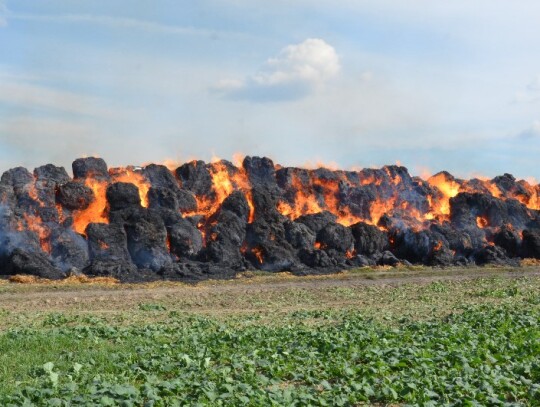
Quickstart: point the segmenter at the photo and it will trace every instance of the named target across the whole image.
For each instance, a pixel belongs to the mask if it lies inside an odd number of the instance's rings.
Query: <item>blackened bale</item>
[[[265,271],[274,272],[291,271],[296,265],[297,261],[295,256],[290,247],[283,247],[285,246],[272,241],[268,241],[252,248],[246,252],[246,256],[257,269]]]
[[[445,247],[444,247],[434,249],[428,259],[428,264],[432,266],[449,266],[453,264],[455,257],[453,251]]]
[[[177,195],[175,191],[169,188],[156,186],[152,186],[149,190],[147,195],[150,208],[165,208],[173,210],[178,212],[179,206],[178,199]]]
[[[511,224],[517,228],[523,227],[530,221],[531,217],[529,210],[517,200],[513,199],[502,200],[486,193],[469,193],[463,192],[450,199],[451,215],[451,220],[453,224],[461,228],[473,226],[477,224],[477,218],[482,217],[489,227],[500,227],[506,224]]]
[[[177,211],[171,209],[163,208],[159,208],[155,209],[149,208],[153,211],[159,215],[163,221],[166,227],[168,228],[174,225],[179,222],[183,219],[181,214]]]
[[[488,245],[475,251],[473,256],[476,264],[481,265],[489,264],[508,265],[518,265],[518,261],[516,260],[509,259],[505,250],[497,246]]]
[[[247,225],[246,236],[246,241],[250,247],[252,247],[272,241],[279,243],[283,242],[288,244],[285,239],[285,229],[283,223],[269,222],[264,219],[260,218]]]
[[[288,242],[296,249],[301,250],[299,249],[313,250],[316,240],[316,235],[309,227],[304,224],[292,221],[287,221],[284,223],[285,233],[285,237]]]
[[[48,256],[41,252],[37,252],[25,251],[24,249],[16,248],[11,254],[4,271],[6,275],[26,274],[48,279],[60,279],[66,276],[65,274],[53,265]]]
[[[240,249],[246,237],[246,221],[238,217],[235,213],[228,210],[220,210],[215,224],[211,225],[206,231],[206,246],[203,256],[206,260],[216,263],[235,269],[242,269],[244,266],[244,261]]]
[[[80,158],[75,160],[72,164],[72,168],[75,179],[93,178],[97,180],[110,181],[110,177],[108,171],[107,165],[102,158],[92,157],[85,158]]]
[[[314,214],[304,215],[299,217],[294,221],[302,223],[308,227],[316,234],[318,233],[325,227],[330,223],[336,222],[337,217],[333,213],[326,211]]]
[[[64,207],[71,210],[84,210],[91,204],[94,199],[94,194],[91,188],[88,187],[80,182],[71,181],[61,185],[57,189],[56,198],[57,202],[61,204]]]
[[[141,202],[138,187],[131,183],[118,182],[112,184],[108,186],[106,193],[106,197],[110,207],[111,211],[121,210],[140,206]]]
[[[157,213],[149,211],[135,211],[131,213],[125,221],[124,227],[127,235],[127,245],[132,261],[141,269],[150,269],[156,272],[172,262],[166,245],[167,239],[167,232],[164,223]]]
[[[277,190],[257,186],[252,188],[251,192],[255,215],[255,218],[263,218],[269,221],[278,223],[283,222],[287,219],[277,211],[278,195]]]
[[[86,233],[88,242],[89,254],[91,260],[107,260],[131,263],[131,260],[127,245],[127,237],[123,225],[96,223],[90,223],[86,229]]]
[[[50,164],[45,165],[41,166],[34,169],[34,176],[37,181],[49,181],[59,185],[63,184],[71,180],[64,167],[60,167]]]
[[[80,235],[69,229],[60,229],[53,232],[51,237],[52,243],[52,247],[51,256],[55,265],[64,272],[67,272],[74,269],[81,270],[85,268],[89,262],[88,242]]]
[[[151,164],[144,167],[143,172],[145,177],[149,182],[152,186],[157,187],[165,188],[176,192],[179,188],[178,182],[174,176],[168,168],[163,165]]]
[[[296,250],[289,244],[285,238],[285,228],[283,223],[267,221],[263,218],[259,218],[247,226],[246,234],[247,252],[247,256],[254,266],[260,269],[273,272],[289,270],[297,263],[295,255]]]
[[[247,222],[249,218],[250,212],[250,208],[247,200],[243,192],[239,191],[234,191],[223,201],[221,209],[230,211],[234,213],[241,219]]]
[[[319,268],[324,269],[328,271],[332,271],[337,265],[337,260],[333,259],[323,250],[310,250],[302,249],[299,253],[299,257],[302,263],[312,268]]]
[[[193,193],[184,189],[179,189],[177,192],[178,209],[184,213],[189,212],[193,212],[197,210],[197,202]]]
[[[321,246],[327,249],[334,249],[342,253],[353,250],[354,246],[354,239],[350,229],[338,223],[330,223],[317,233],[317,242],[321,243]]]
[[[34,232],[27,229],[20,231],[11,231],[8,224],[3,224],[4,221],[10,222],[10,219],[1,219],[2,223],[0,226],[0,257],[9,256],[15,249],[19,248],[29,252],[41,252],[42,250],[39,237]],[[0,215],[4,212],[2,211]]]
[[[470,227],[465,230],[461,230],[448,223],[442,224],[432,224],[429,231],[435,236],[439,236],[439,240],[445,240],[448,244],[448,248],[459,254],[468,255],[473,251],[475,245],[481,245],[485,240],[483,232],[474,227]]]
[[[388,251],[385,251],[381,253],[374,256],[378,265],[385,266],[396,266],[400,264],[401,262],[392,252]]]
[[[24,187],[26,185],[31,184],[34,180],[32,175],[26,168],[22,167],[17,167],[7,171],[2,174],[0,181],[2,184],[9,185],[17,189]]]
[[[181,182],[183,188],[190,191],[198,196],[211,194],[212,188],[212,177],[206,165],[203,161],[191,161],[193,162],[186,163],[176,169],[175,174]]]
[[[521,238],[519,234],[511,227],[504,225],[495,233],[493,241],[498,246],[504,249],[508,255],[512,257],[516,257],[520,255],[521,243]]]
[[[355,215],[365,219],[369,219],[371,215],[371,209],[373,202],[377,200],[377,191],[374,185],[369,184],[357,187],[349,187],[343,195],[342,204],[345,206]]]
[[[13,207],[15,204],[15,196],[14,191],[12,186],[0,183],[0,206],[9,207]]]
[[[36,201],[35,191],[33,188],[34,179],[31,173],[23,167],[16,167],[3,173],[1,178],[0,183],[13,189],[15,205],[22,211],[28,212],[35,211],[35,209],[41,205],[40,203]]]
[[[417,232],[410,229],[406,229],[401,231],[396,232],[394,236],[393,250],[392,250],[395,255],[400,258],[405,259],[413,263],[426,263],[429,256],[433,248],[438,242],[433,242],[428,231],[421,231]]]
[[[349,227],[355,240],[355,249],[358,254],[370,255],[377,252],[382,252],[388,249],[389,245],[388,240],[388,236],[386,232],[382,231],[376,226],[367,224],[363,222],[359,222]]]
[[[185,219],[181,219],[180,221],[169,228],[169,235],[171,252],[180,257],[181,259],[187,257],[193,257],[199,254],[203,246],[203,240],[201,232],[189,221]]]
[[[83,270],[84,274],[92,276],[107,277],[112,277],[124,282],[140,282],[144,281],[138,273],[137,267],[132,263],[109,259],[100,259],[90,262],[92,263]]]
[[[55,207],[51,207],[43,206],[45,207],[40,207],[36,208],[35,212],[40,219],[44,222],[49,224],[49,227],[54,229],[58,223],[59,222],[58,211]]]
[[[41,166],[34,169],[35,187],[35,191],[39,200],[40,200],[43,205],[55,207],[56,189],[58,186],[70,181],[70,178],[64,168],[55,166],[51,164],[46,164],[48,165]]]
[[[266,157],[254,157],[246,156],[242,164],[248,176],[251,185],[255,185],[269,189],[274,189],[277,187],[275,166],[272,160]]]
[[[523,257],[534,258],[540,259],[540,229],[534,229],[530,230],[524,230],[523,233],[522,251]]]

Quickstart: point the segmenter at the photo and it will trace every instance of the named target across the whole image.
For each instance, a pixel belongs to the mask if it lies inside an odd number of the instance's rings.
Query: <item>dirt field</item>
[[[479,299],[486,300],[483,296],[466,295],[469,280],[480,280],[473,287],[491,286],[494,280],[503,285],[505,280],[519,280],[526,277],[528,281],[540,282],[540,267],[523,267],[519,268],[460,268],[442,269],[420,268],[416,269],[354,270],[332,275],[295,277],[289,274],[245,273],[234,280],[224,281],[207,281],[195,285],[167,282],[144,284],[78,283],[74,282],[49,282],[45,284],[22,284],[0,281],[0,310],[12,316],[17,315],[33,319],[50,312],[87,313],[99,314],[105,317],[127,314],[136,319],[145,304],[151,304],[154,308],[189,313],[217,315],[287,312],[299,309],[336,308],[350,307],[383,312],[404,306],[412,300],[418,309],[429,305],[430,301],[421,301],[424,294],[432,291],[433,284],[446,281],[444,298],[450,305],[438,310],[443,313],[453,304],[474,302]],[[456,290],[455,295],[449,295],[448,290]]]

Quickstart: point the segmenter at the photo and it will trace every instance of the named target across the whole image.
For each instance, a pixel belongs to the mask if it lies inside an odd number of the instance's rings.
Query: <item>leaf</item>
[[[52,371],[54,367],[54,363],[52,362],[46,362],[42,367],[45,372],[48,373],[52,372]]]
[[[49,372],[49,379],[52,385],[55,387],[58,385],[58,380],[59,376],[58,373],[54,372],[50,371],[52,372]]]

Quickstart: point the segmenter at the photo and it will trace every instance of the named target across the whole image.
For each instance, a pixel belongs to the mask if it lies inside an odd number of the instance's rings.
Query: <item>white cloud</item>
[[[243,80],[235,79],[225,79],[219,82],[213,89],[228,97],[235,99],[245,99],[257,101],[291,100],[301,98],[337,75],[340,70],[340,63],[338,55],[333,47],[321,39],[309,38],[301,43],[289,45],[282,49],[278,56],[268,59],[265,64],[259,72]]]

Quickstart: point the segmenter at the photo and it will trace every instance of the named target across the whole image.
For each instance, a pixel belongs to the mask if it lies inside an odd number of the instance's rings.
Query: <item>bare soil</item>
[[[315,308],[323,304],[328,307],[360,306],[376,299],[376,292],[390,290],[404,285],[420,287],[437,282],[465,282],[471,280],[496,278],[515,279],[526,277],[540,280],[540,266],[514,268],[460,268],[440,269],[422,268],[418,269],[354,270],[330,275],[297,277],[286,273],[262,275],[258,273],[246,273],[233,280],[223,281],[207,281],[193,285],[165,282],[146,284],[18,284],[0,280],[0,310],[9,313],[64,312],[114,314],[141,308],[141,304],[162,304],[163,309],[202,313],[242,313],[247,311],[276,309],[283,310]]]

